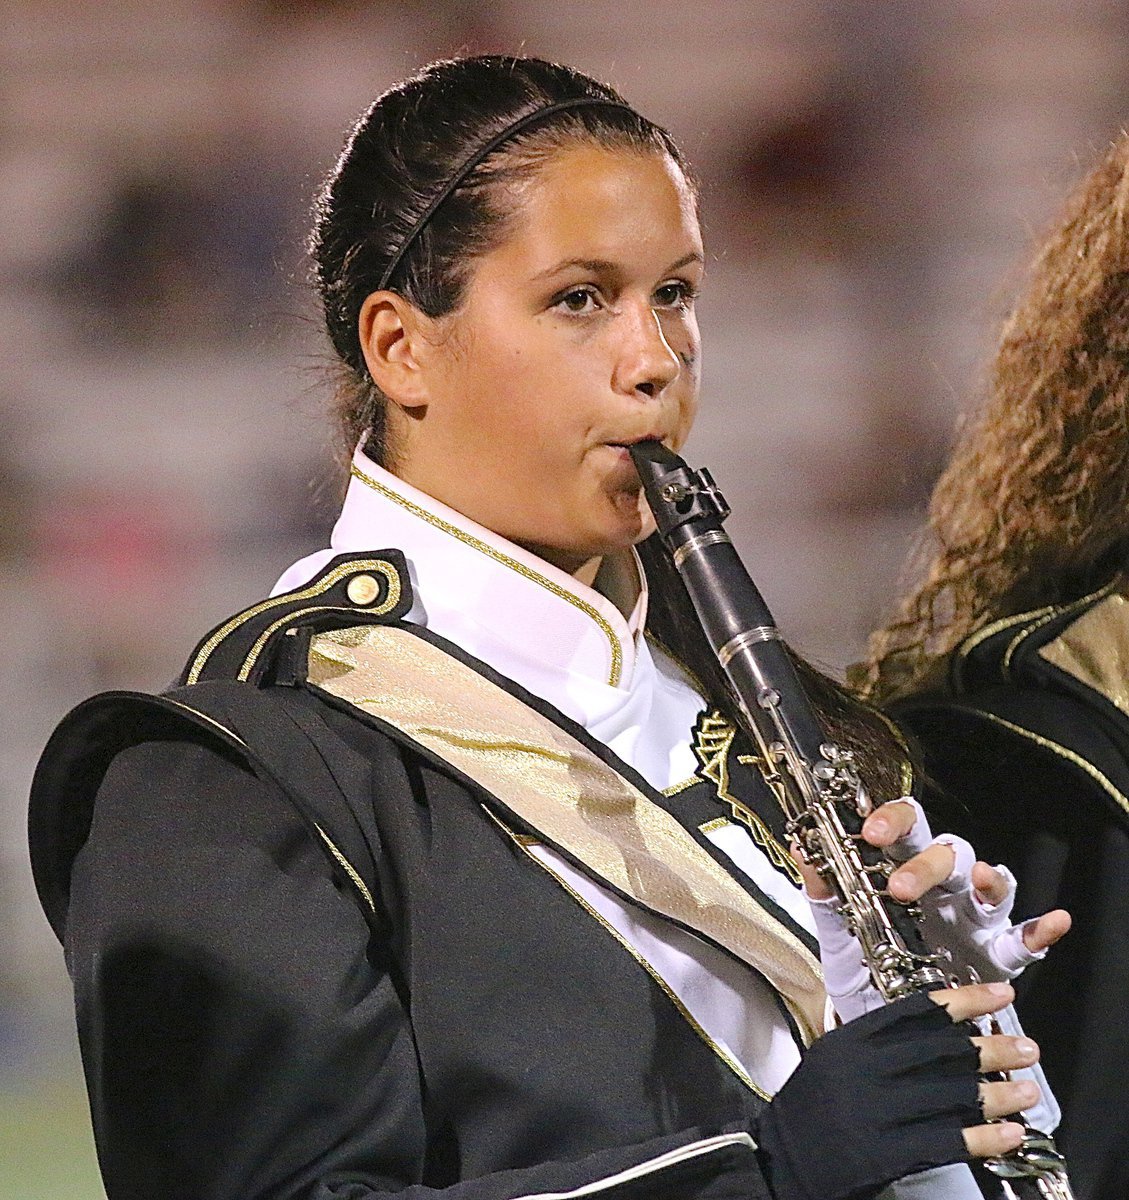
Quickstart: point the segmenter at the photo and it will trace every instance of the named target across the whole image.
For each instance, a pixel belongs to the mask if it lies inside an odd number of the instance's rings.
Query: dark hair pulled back
[[[335,406],[341,449],[348,454],[366,429],[371,431],[365,449],[380,462],[384,460],[384,398],[366,370],[357,325],[364,298],[380,287],[386,268],[432,200],[476,151],[524,116],[549,105],[585,97],[609,102],[557,112],[519,132],[486,157],[436,210],[397,266],[388,285],[432,318],[453,312],[461,302],[471,262],[503,240],[508,214],[500,187],[529,176],[554,149],[572,142],[669,154],[689,178],[688,168],[669,134],[630,109],[614,89],[568,67],[535,58],[489,55],[435,62],[378,98],[357,122],[319,196],[309,245],[329,338],[342,365]]]

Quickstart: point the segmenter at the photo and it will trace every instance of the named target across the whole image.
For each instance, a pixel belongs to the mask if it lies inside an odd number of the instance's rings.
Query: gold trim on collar
[[[1112,589],[1118,581],[1118,577],[1090,594],[1068,604],[1051,605],[996,620],[976,631],[963,641],[955,652],[956,660],[961,666],[971,653],[985,640],[1006,629],[1020,624],[1029,625],[1006,648],[1001,668],[1005,676],[1009,670],[1012,658],[1026,634],[1054,619],[1101,597]]]
[[[268,599],[237,614],[217,629],[205,642],[194,659],[185,681],[189,685],[197,683],[209,658],[223,640],[248,621],[270,609],[322,595],[341,579],[350,574],[374,570],[386,575],[399,600],[399,577],[394,568],[385,560],[375,558],[354,560],[338,566],[302,591],[284,593]]]
[[[1092,778],[1125,812],[1129,814],[1129,799],[1112,782],[1107,776],[1081,755],[1016,723],[979,709],[964,705],[952,705],[953,710],[972,714],[1021,736],[1077,766]]]
[[[1129,717],[1129,599],[1119,591],[1107,596],[1082,614],[1055,638],[1037,651],[1038,656],[1101,695],[1124,714]]]
[[[1053,605],[998,619],[984,626],[972,634],[961,643],[956,652],[961,662],[975,650],[977,646],[995,634],[1013,626],[1025,623],[1055,612],[1057,607]]]
[[[409,500],[365,473],[354,463],[351,467],[351,474],[382,497],[395,503],[409,512],[525,578],[535,583],[574,606],[594,621],[607,638],[610,645],[611,657],[608,682],[612,686],[618,686],[622,677],[622,647],[610,623],[591,605],[573,593],[480,539],[466,532],[435,514]]]
[[[756,901],[677,820],[559,726],[465,664],[406,628],[375,625],[317,634],[310,643],[308,682],[389,724],[469,777],[551,844],[566,851],[596,877],[621,894],[715,942],[758,971],[781,996],[809,1042],[822,1031],[825,999],[818,959],[798,937]]]

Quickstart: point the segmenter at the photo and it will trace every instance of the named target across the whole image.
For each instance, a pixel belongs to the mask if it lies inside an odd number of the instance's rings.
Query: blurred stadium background
[[[200,632],[267,590],[283,565],[323,543],[335,506],[321,410],[329,389],[316,313],[306,290],[302,245],[310,199],[350,120],[377,93],[428,59],[466,51],[526,52],[565,60],[608,80],[681,139],[703,176],[710,269],[705,298],[706,404],[691,450],[730,495],[735,536],[794,643],[837,672],[854,658],[883,607],[961,407],[974,399],[997,321],[1020,278],[1032,237],[1051,217],[1070,182],[1129,114],[1129,6],[1122,0],[705,0],[677,5],[660,0],[326,0],[2,1],[0,17],[0,630],[0,1196],[23,1200],[99,1198],[62,960],[31,893],[24,838],[24,802],[35,758],[56,719],[87,693],[110,687],[158,688],[174,675]]]

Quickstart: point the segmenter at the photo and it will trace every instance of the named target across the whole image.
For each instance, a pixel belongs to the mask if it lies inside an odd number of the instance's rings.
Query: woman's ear
[[[426,353],[426,326],[428,318],[401,296],[391,291],[383,290],[370,294],[362,304],[358,321],[360,346],[371,377],[382,393],[393,403],[404,409],[415,409],[428,404],[426,373],[422,368]]]

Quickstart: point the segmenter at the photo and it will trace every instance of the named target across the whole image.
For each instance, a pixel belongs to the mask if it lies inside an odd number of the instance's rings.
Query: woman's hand
[[[985,1123],[988,1118],[1008,1117],[1030,1100],[1026,1083],[978,1081],[978,1072],[1008,1069],[1036,1060],[1039,1051],[1025,1039],[998,1035],[971,1037],[968,1022],[1000,1010],[1013,998],[1011,986],[997,982],[908,997],[871,1011],[819,1038],[804,1055],[799,1066],[758,1118],[754,1134],[764,1171],[776,1200],[848,1200],[875,1195],[887,1183],[929,1168],[1005,1153],[1019,1145],[1024,1129],[1015,1122]]]
[[[916,801],[905,799],[887,803],[871,814],[861,828],[864,839],[900,864],[889,877],[887,886],[892,899],[902,903],[919,903],[923,913],[922,930],[926,943],[948,949],[959,975],[988,981],[1012,979],[1070,930],[1070,915],[1061,909],[1013,926],[1009,919],[1017,883],[1007,867],[992,867],[976,860],[972,848],[965,840],[945,834],[933,839],[927,820]],[[850,1019],[879,1002],[862,994],[867,980],[853,940],[845,931],[829,888],[814,870],[800,863],[807,894],[812,903],[830,993],[842,1018]]]
[[[901,865],[889,876],[888,889],[895,901],[919,903],[923,911],[922,930],[926,943],[947,948],[958,971],[987,982],[1011,979],[1039,957],[1070,928],[1070,916],[1060,909],[1013,927],[1009,919],[1016,883],[1009,871],[976,861],[968,842],[944,835],[934,840],[919,805],[903,799],[879,807],[863,824],[863,837]],[[849,933],[827,887],[811,868],[801,866],[815,921],[828,994],[840,1020],[850,1021],[885,1004],[874,986],[856,940]],[[1024,1077],[1007,1084],[988,1084],[993,1116],[1001,1096],[1027,1095],[1022,1105],[1030,1122],[1038,1128],[1054,1129],[1061,1113],[1037,1061],[1037,1049],[1027,1061],[1014,1060],[1007,1070],[1020,1070]],[[1014,1010],[1005,1004],[992,1010],[1010,1041],[989,1044],[993,1063],[1001,1046],[1034,1047],[1025,1037]],[[977,1139],[1002,1137],[998,1125],[979,1131]],[[963,989],[941,992],[949,1004]]]
[[[935,887],[955,892],[966,889],[974,905],[985,914],[1001,914],[1006,922],[1016,885],[1010,873],[978,860],[970,865],[960,860],[971,857],[971,849],[960,839],[944,838],[934,841],[919,806],[905,799],[882,805],[869,816],[862,827],[862,836],[873,846],[887,850],[891,857],[905,859],[887,881],[891,897],[906,904],[920,900]],[[1017,926],[1017,936],[1032,962],[1070,930],[1071,918],[1065,910],[1057,909]],[[821,880],[814,884],[805,876],[809,894],[815,898],[830,895]],[[1027,963],[1019,961],[1005,970],[1010,976],[1018,973]],[[982,976],[981,964],[974,963]]]

